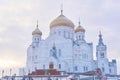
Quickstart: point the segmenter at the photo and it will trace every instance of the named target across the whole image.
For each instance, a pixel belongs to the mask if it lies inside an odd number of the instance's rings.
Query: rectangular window
[[[59,49],[59,58],[61,55],[61,49]]]
[[[86,66],[84,66],[83,69],[83,71],[88,71],[88,67]]]
[[[37,59],[37,55],[36,54],[35,59]]]
[[[61,64],[59,64],[59,69],[61,69]]]
[[[78,67],[76,65],[75,67],[75,71],[78,71]]]
[[[85,65],[83,68],[84,71],[87,71],[85,69]]]
[[[53,33],[56,34],[56,32]]]
[[[101,58],[104,58],[104,53],[101,53]]]
[[[86,71],[88,71],[88,67],[86,67]]]
[[[102,66],[102,72],[106,71],[105,70]]]
[[[35,71],[37,70],[37,67],[34,67]]]
[[[45,65],[43,65],[43,69],[45,69]]]
[[[66,32],[64,30],[64,37],[66,37]]]
[[[68,38],[70,38],[70,32],[68,32]]]
[[[61,31],[59,31],[59,35],[61,35]]]
[[[110,68],[109,70],[110,74],[112,72]]]

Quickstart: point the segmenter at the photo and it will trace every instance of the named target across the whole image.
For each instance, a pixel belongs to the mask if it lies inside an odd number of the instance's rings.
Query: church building
[[[42,39],[42,34],[44,34],[44,33],[40,31],[38,24],[37,23],[36,28],[32,33],[32,41],[30,45],[27,50],[27,55],[26,66],[22,68],[19,69],[19,74],[22,75],[27,75],[38,70],[46,69],[54,69],[61,72],[72,73],[84,73],[90,71],[95,71],[98,67],[102,72],[104,74],[117,75],[117,69],[116,60],[114,59],[111,61],[108,60],[107,55],[107,46],[104,44],[103,39],[101,32],[100,32],[98,36],[99,38],[98,43],[96,47],[96,60],[94,60],[93,55],[93,43],[88,43],[85,39],[85,31],[86,31],[82,25],[81,27],[80,20],[76,29],[74,23],[63,14],[62,10],[61,9],[61,14],[55,19],[50,23],[50,32],[47,38],[46,39]]]

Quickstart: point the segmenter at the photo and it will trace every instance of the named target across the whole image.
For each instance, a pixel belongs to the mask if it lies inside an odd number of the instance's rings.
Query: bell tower
[[[97,54],[96,52],[97,58],[98,60],[107,58],[107,57],[106,53],[107,55],[106,51],[107,49],[106,45],[104,45],[101,32],[99,34],[99,39],[98,44],[96,48],[97,50]]]
[[[107,55],[106,51],[107,53],[107,48],[105,44],[103,42],[102,35],[100,31],[99,35],[99,39],[98,44],[96,47],[96,54],[98,65],[97,63],[98,68],[100,68],[102,72],[106,74],[109,73],[108,70],[108,62]]]

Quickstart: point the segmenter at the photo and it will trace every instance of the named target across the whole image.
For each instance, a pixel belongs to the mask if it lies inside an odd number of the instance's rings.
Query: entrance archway
[[[49,67],[49,69],[54,69],[54,63],[52,62],[50,62]]]

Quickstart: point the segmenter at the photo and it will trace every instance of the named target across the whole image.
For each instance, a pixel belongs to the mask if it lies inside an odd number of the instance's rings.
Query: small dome
[[[76,28],[75,33],[78,32],[85,32],[85,30],[80,24],[79,22],[79,26]]]
[[[67,18],[62,14],[59,16],[50,23],[50,29],[54,27],[61,26],[65,26],[69,27],[74,28],[74,23],[73,25],[72,21]]]
[[[39,29],[38,27],[32,32],[32,35],[38,34],[36,35],[42,35],[42,33]]]

